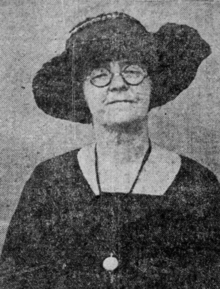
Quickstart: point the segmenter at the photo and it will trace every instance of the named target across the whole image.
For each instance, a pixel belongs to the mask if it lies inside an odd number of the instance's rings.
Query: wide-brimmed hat
[[[209,44],[203,39],[196,30],[186,25],[181,25],[173,23],[168,23],[164,25],[155,33],[148,32],[144,26],[136,19],[126,14],[115,12],[114,13],[102,14],[93,18],[88,18],[73,28],[70,36],[66,43],[66,48],[64,52],[43,65],[34,78],[33,83],[33,93],[38,107],[51,116],[76,122],[86,123],[90,123],[92,119],[91,114],[84,98],[82,85],[84,77],[94,68],[106,61],[125,59],[135,62],[139,62],[145,65],[151,80],[152,88],[150,102],[150,109],[161,106],[174,99],[185,89],[188,87],[195,77],[198,68],[202,61],[211,54],[211,50]]]

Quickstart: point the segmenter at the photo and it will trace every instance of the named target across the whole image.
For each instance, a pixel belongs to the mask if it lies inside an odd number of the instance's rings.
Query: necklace
[[[126,194],[130,194],[132,193],[137,182],[145,164],[147,161],[151,152],[151,142],[149,139],[149,146],[144,156],[139,169],[135,179],[128,193]],[[96,181],[98,186],[99,194],[99,195],[103,194],[102,190],[101,189],[100,179],[99,177],[98,162],[97,145],[95,145],[95,163]]]
[[[109,256],[103,260],[103,268],[108,271],[110,279],[110,282],[113,283],[114,281],[115,276],[113,273],[113,272],[119,265],[119,261],[113,252],[111,252]],[[144,156],[139,169],[136,177],[128,193],[129,194],[131,194],[132,193],[137,182],[144,166],[144,165],[148,159],[151,152],[151,143],[149,139],[149,146]],[[95,144],[95,163],[96,179],[99,191],[99,195],[102,195],[103,193],[101,189],[98,167],[98,160],[97,147]]]

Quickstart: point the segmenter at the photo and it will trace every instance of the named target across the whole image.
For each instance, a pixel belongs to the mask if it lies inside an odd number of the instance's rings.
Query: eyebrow
[[[95,69],[104,68],[108,68],[109,70],[110,66],[110,62],[108,61],[104,61],[100,63],[94,67],[92,68]]]
[[[135,62],[130,61],[132,60],[125,59],[127,60],[123,60],[119,61],[119,65],[122,66],[127,65],[131,65],[135,63]]]

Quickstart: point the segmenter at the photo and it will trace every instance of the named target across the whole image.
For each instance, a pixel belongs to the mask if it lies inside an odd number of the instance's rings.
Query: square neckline
[[[108,195],[109,196],[115,196],[113,195],[119,196],[123,196],[124,194],[124,197],[129,196],[135,197],[136,196],[141,197],[139,196],[152,197],[166,197],[170,195],[170,193],[169,192],[171,187],[173,187],[179,178],[181,174],[182,166],[182,162],[183,160],[181,155],[179,155],[180,157],[180,167],[178,171],[173,180],[169,186],[166,190],[162,195],[151,194],[147,194],[131,193],[131,194],[120,192],[109,192],[103,191],[101,195],[94,192],[89,183],[84,175],[82,170],[79,164],[79,161],[77,156],[81,148],[79,148],[75,150],[75,154],[77,169],[83,181],[89,189],[90,192],[93,196],[98,198],[101,197]]]

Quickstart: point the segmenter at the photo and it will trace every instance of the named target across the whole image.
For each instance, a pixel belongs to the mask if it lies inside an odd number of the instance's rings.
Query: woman
[[[186,288],[219,288],[220,283],[219,276],[220,247],[219,198],[220,187],[215,175],[206,168],[191,159],[163,149],[149,140],[147,123],[149,110],[172,100],[192,82],[200,64],[210,53],[210,47],[200,36],[196,30],[185,25],[167,24],[161,27],[157,33],[150,33],[135,19],[123,13],[109,13],[85,20],[73,29],[67,43],[65,52],[48,63],[38,72],[33,82],[33,90],[37,104],[45,112],[55,117],[83,123],[92,123],[96,140],[94,144],[69,152],[39,164],[26,184],[8,230],[2,254],[2,264],[8,264],[2,288]]]

